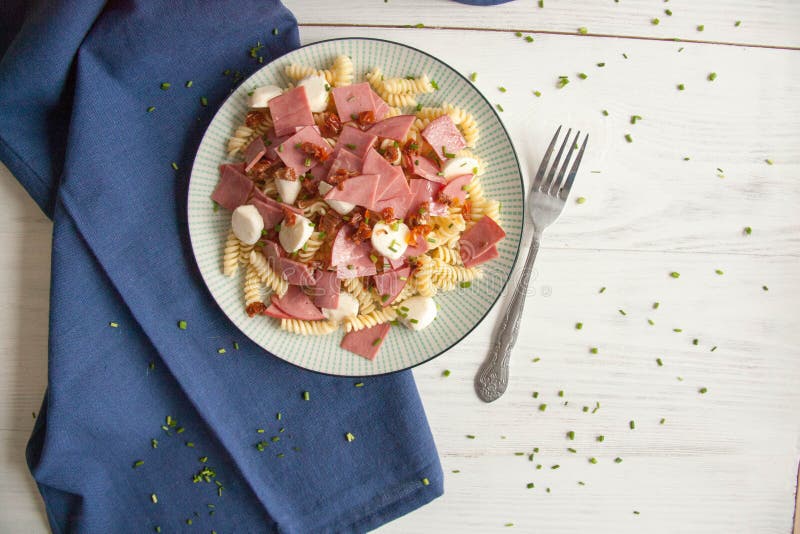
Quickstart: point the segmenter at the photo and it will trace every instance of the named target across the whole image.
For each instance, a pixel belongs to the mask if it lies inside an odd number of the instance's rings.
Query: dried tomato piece
[[[462,216],[466,219],[470,217],[472,205],[471,201],[467,200],[465,200],[461,211]]]
[[[322,125],[320,127],[321,132],[324,137],[333,137],[337,135],[341,132],[342,128],[342,124],[339,116],[335,113],[329,113],[325,118]]]
[[[318,194],[318,181],[309,175],[305,175],[304,179],[301,180],[301,187],[303,192],[311,196],[314,196]]]
[[[297,176],[296,172],[293,168],[287,167],[282,167],[274,171],[274,177],[277,179],[282,179],[288,181],[297,181]]]
[[[254,128],[258,126],[264,122],[268,119],[268,110],[250,110],[246,115],[245,123],[248,128]]]
[[[363,111],[358,114],[357,121],[360,126],[364,127],[375,123],[376,121],[375,116],[373,111]]]
[[[261,302],[254,302],[246,305],[246,312],[249,317],[253,317],[255,315],[260,314],[266,310],[265,304]]]
[[[320,232],[324,232],[328,236],[332,236],[341,225],[343,221],[340,215],[335,212],[336,211],[331,210],[321,217],[317,227]]]
[[[295,224],[296,222],[297,213],[285,206],[283,206],[284,218],[287,224],[291,226]]]
[[[416,244],[419,237],[423,238],[432,231],[432,226],[425,224],[422,224],[411,227],[407,240],[410,244]]]
[[[393,164],[397,162],[401,154],[400,149],[396,146],[392,145],[384,149],[384,150],[381,154],[386,161]]]
[[[329,151],[318,145],[316,145],[310,142],[305,142],[301,144],[300,149],[304,154],[321,162],[323,162],[327,159],[329,155]]]
[[[349,224],[357,228],[364,219],[364,215],[361,212],[355,211],[356,212],[352,212],[349,220]]]
[[[449,205],[451,201],[451,198],[442,191],[441,191],[437,194],[436,201],[442,204]]]
[[[361,221],[356,230],[351,237],[351,240],[356,243],[360,243],[371,238],[372,232],[372,228],[368,225]]]
[[[388,206],[381,211],[381,216],[384,221],[389,221],[395,218],[394,211],[393,207],[389,206]]]

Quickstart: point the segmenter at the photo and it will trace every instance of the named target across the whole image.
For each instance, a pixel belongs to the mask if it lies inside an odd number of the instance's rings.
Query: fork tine
[[[581,161],[583,155],[588,143],[588,134],[587,134],[581,148],[576,157],[566,181],[559,193],[559,198],[566,201],[572,186]]]
[[[544,155],[541,163],[534,180],[531,186],[531,191],[538,190],[539,186],[546,171],[548,162],[561,130],[563,126],[559,126],[547,150]]]
[[[562,183],[564,182],[564,178],[567,174],[568,167],[573,154],[577,146],[580,134],[579,130],[569,146],[569,148],[561,167],[555,179],[549,189],[549,193],[552,197],[557,195]]]
[[[566,136],[557,154],[550,171],[547,176],[546,180],[542,184],[540,190],[543,192],[547,192],[552,182],[554,177],[562,155],[565,147],[569,141],[569,139],[571,132],[571,127],[567,132]]]

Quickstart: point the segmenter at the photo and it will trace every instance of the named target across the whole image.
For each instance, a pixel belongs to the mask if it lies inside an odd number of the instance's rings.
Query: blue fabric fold
[[[275,358],[244,337],[219,310],[202,282],[188,241],[185,212],[189,170],[200,139],[213,113],[236,83],[261,66],[248,53],[259,40],[265,62],[300,45],[295,18],[277,1],[230,2],[124,1],[46,2],[28,9],[23,26],[13,27],[21,10],[2,9],[0,27],[14,32],[0,61],[0,157],[54,223],[52,269],[48,392],[28,447],[28,462],[43,496],[54,532],[145,532],[160,527],[165,533],[191,524],[219,532],[364,532],[417,508],[442,494],[442,473],[433,440],[410,372],[359,380],[327,376],[305,371]],[[186,320],[187,330],[178,329],[177,321]]]

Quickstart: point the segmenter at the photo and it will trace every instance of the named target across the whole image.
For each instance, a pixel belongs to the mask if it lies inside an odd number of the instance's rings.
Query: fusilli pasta
[[[335,322],[324,320],[313,321],[293,319],[281,319],[280,325],[280,329],[297,334],[307,336],[311,335],[313,336],[326,335],[338,330],[338,326]]]
[[[324,77],[328,84],[333,85],[334,79],[334,72],[331,70],[318,70],[308,66],[293,63],[286,66],[284,70],[286,76],[291,80],[295,82],[312,75],[318,75]]]
[[[366,290],[361,279],[357,277],[343,280],[343,285],[346,291],[358,300],[359,304],[359,313],[363,314],[367,314],[376,309],[376,303],[369,291]]]
[[[288,282],[279,276],[272,268],[269,264],[264,255],[257,251],[253,250],[249,255],[250,265],[254,268],[263,284],[280,296],[286,293],[288,289]]]
[[[347,55],[339,55],[334,60],[332,68],[334,76],[333,75],[332,86],[337,87],[351,85],[354,77],[354,69],[352,61]]]
[[[323,243],[323,236],[318,232],[314,232],[304,245],[298,252],[298,260],[304,263],[308,263],[315,255]]]
[[[379,309],[366,314],[360,314],[354,317],[349,317],[344,320],[344,326],[346,332],[356,331],[388,322],[394,320],[397,316],[396,311],[391,307]]]
[[[227,277],[233,277],[237,273],[239,265],[239,251],[240,243],[231,228],[226,240],[223,251],[223,274]]]

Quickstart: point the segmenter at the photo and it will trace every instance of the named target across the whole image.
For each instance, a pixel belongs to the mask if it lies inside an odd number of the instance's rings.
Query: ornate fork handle
[[[537,255],[541,237],[541,233],[534,231],[529,251],[522,272],[511,301],[504,313],[499,327],[495,334],[493,347],[476,376],[475,388],[478,395],[484,402],[491,402],[499,398],[505,391],[508,385],[510,356],[517,339],[529,281],[535,259]]]

